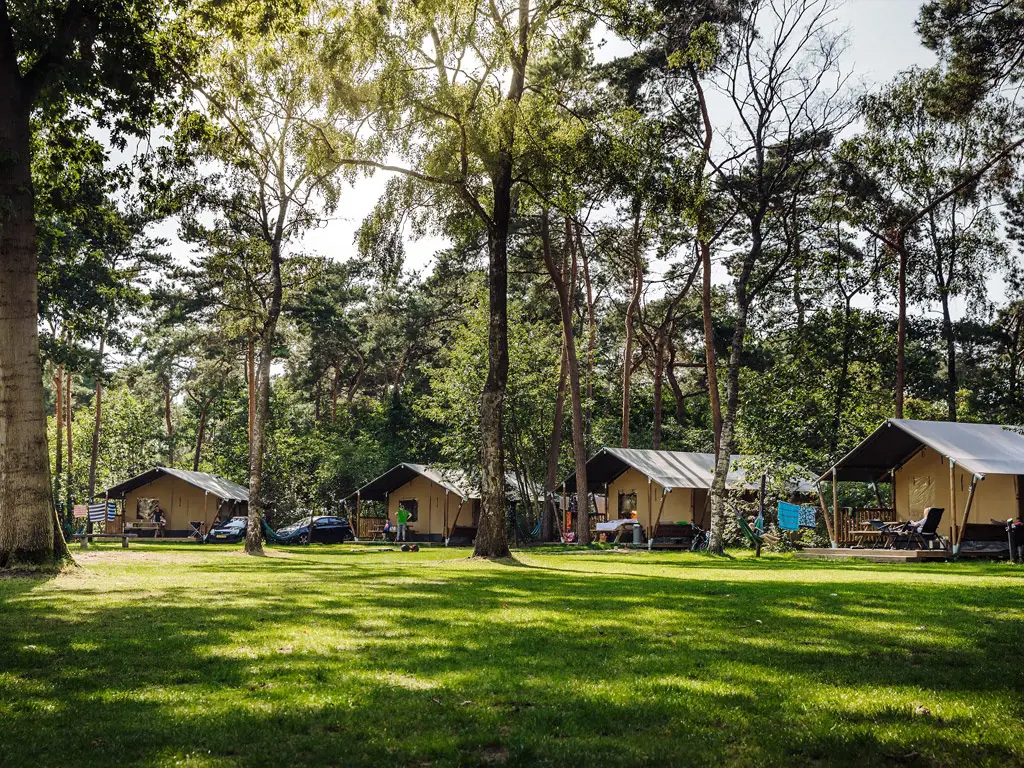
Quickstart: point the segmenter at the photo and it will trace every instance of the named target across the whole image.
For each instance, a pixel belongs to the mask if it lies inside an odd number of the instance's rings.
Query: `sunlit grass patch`
[[[1024,765],[1024,675],[1017,659],[1024,630],[1024,571],[1002,564],[877,565],[797,562],[785,556],[714,558],[676,553],[529,550],[501,563],[469,560],[467,550],[424,549],[417,554],[366,546],[272,548],[268,558],[245,558],[232,548],[140,543],[127,550],[101,544],[80,560],[82,566],[54,577],[0,581],[0,764],[5,765],[521,765]]]

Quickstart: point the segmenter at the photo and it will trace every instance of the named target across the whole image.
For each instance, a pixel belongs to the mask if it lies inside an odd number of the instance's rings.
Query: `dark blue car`
[[[276,532],[277,537],[285,544],[338,543],[354,539],[355,535],[347,519],[334,516],[322,516],[313,518],[312,524],[307,520],[284,527]]]
[[[225,523],[213,528],[205,537],[205,541],[209,543],[239,543],[244,539],[247,531],[248,518],[243,516],[237,516],[231,518]]]

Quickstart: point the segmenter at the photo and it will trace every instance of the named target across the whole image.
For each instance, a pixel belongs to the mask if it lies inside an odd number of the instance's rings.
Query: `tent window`
[[[636,511],[637,507],[637,495],[635,492],[631,493],[620,493],[618,495],[618,513],[619,519],[626,519],[631,517],[632,513]]]
[[[409,511],[410,515],[409,518],[409,522],[417,522],[418,518],[418,500],[412,499],[407,500],[399,500],[399,508],[404,508]]]

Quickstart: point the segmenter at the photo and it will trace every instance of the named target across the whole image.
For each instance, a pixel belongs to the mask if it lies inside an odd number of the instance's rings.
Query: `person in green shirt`
[[[397,513],[398,533],[397,531],[396,541],[407,541],[407,528],[410,512],[405,508],[400,506]]]

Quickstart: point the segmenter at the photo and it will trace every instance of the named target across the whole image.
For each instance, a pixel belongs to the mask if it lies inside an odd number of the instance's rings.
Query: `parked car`
[[[247,529],[248,518],[244,516],[237,516],[231,518],[225,523],[211,529],[206,536],[205,541],[211,543],[237,543],[242,541],[245,537]]]
[[[307,520],[282,528],[275,533],[285,544],[332,543],[339,543],[356,538],[348,520],[342,517],[330,516],[320,516],[313,519],[312,524]]]

